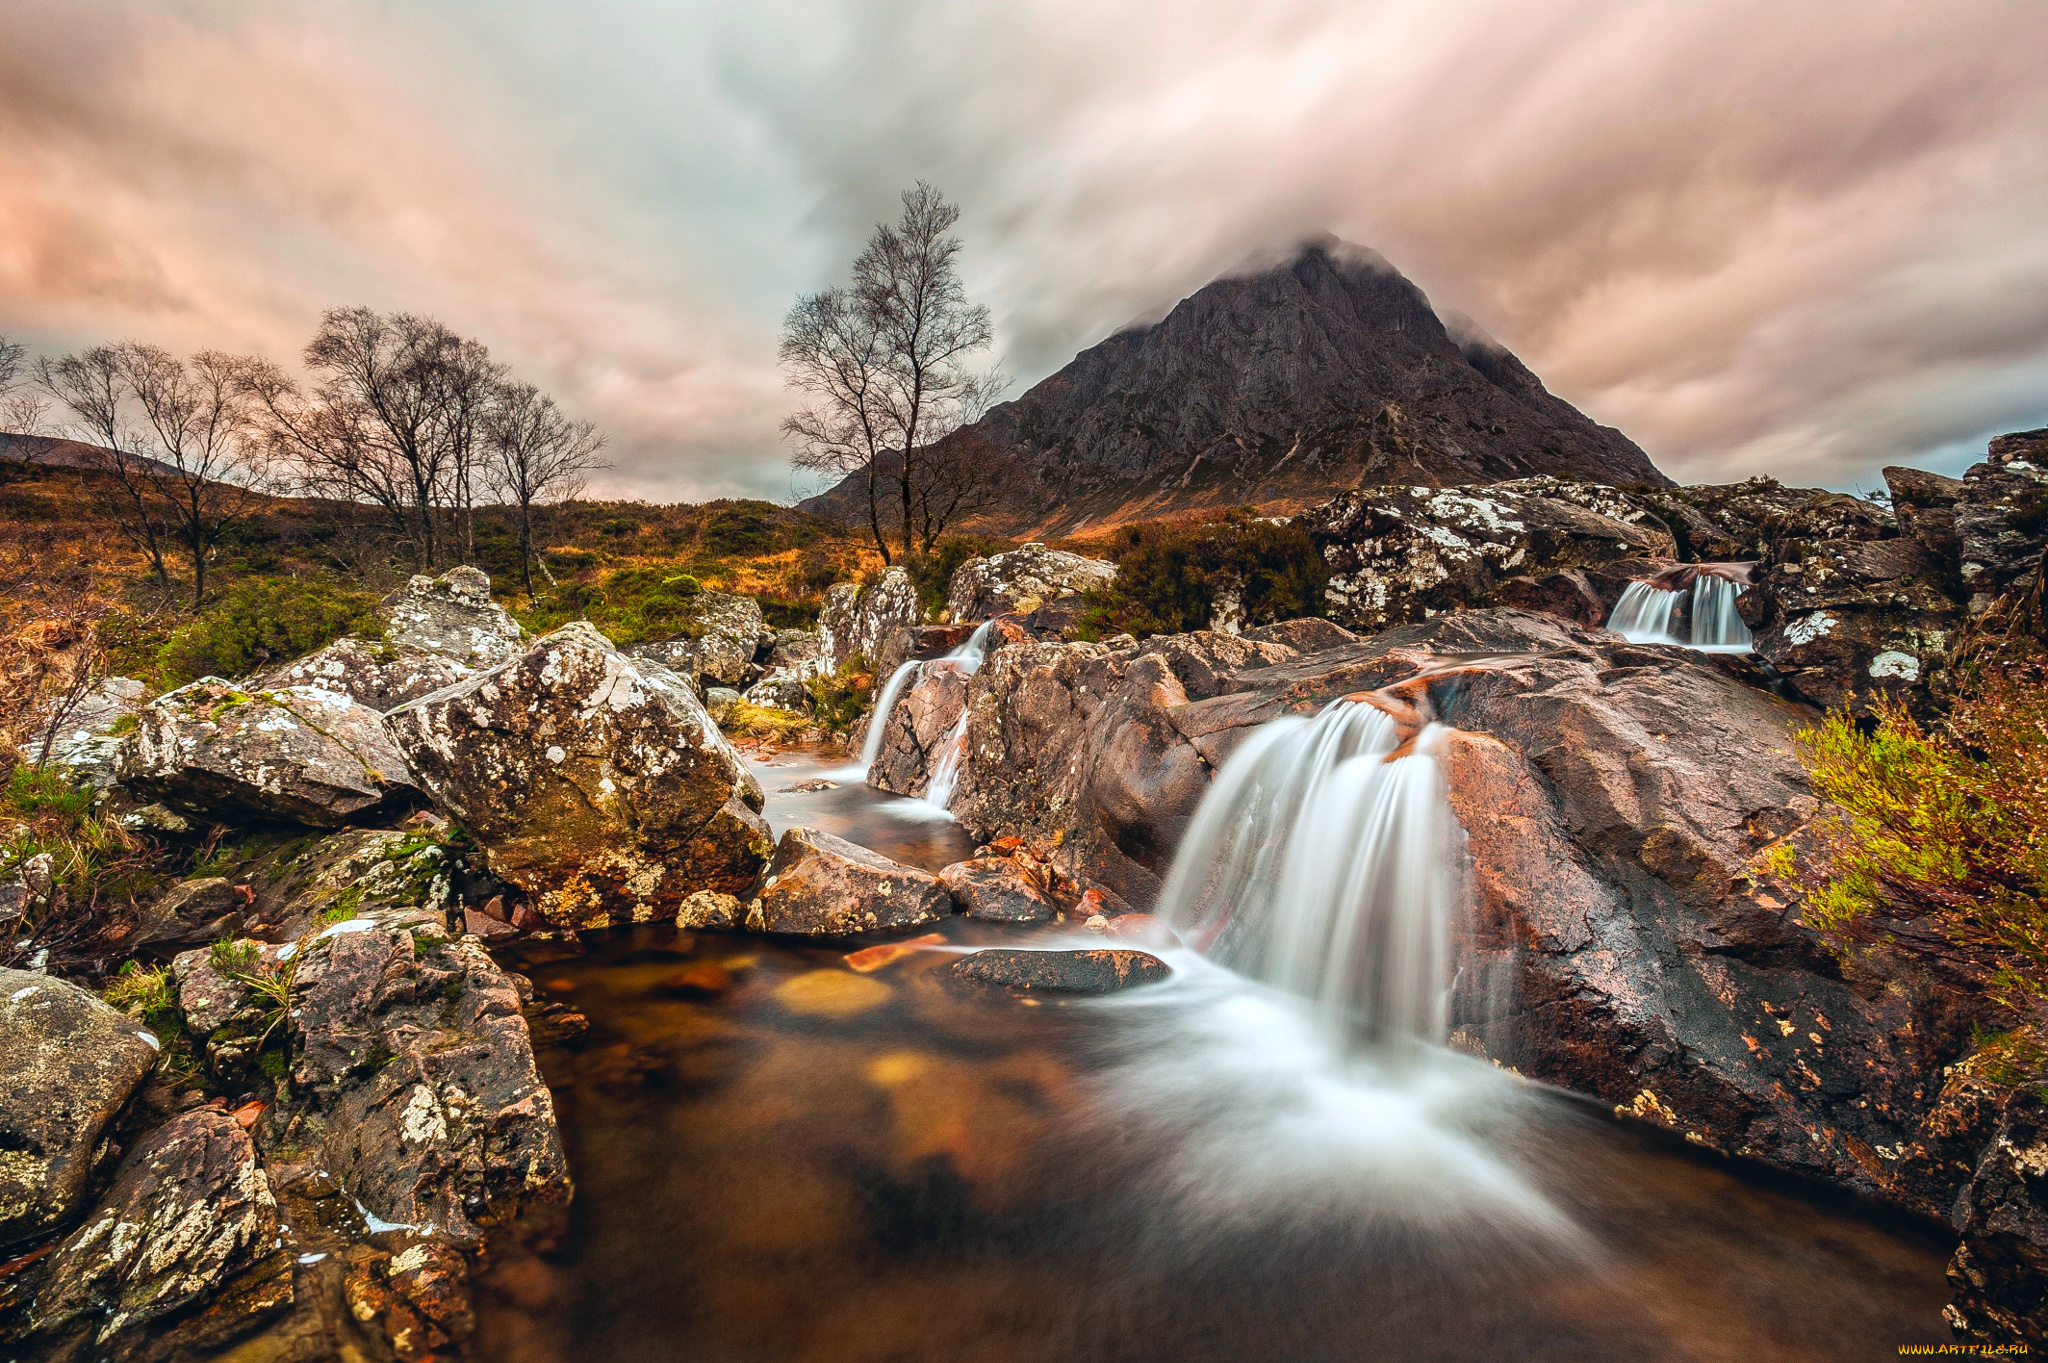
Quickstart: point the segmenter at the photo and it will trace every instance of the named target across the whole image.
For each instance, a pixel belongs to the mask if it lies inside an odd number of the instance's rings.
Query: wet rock
[[[1802,545],[1800,557],[1767,564],[1753,576],[1753,587],[1738,598],[1738,607],[1753,632],[1755,654],[1773,665],[1803,694],[1824,705],[1866,708],[1877,696],[1911,691],[1921,685],[1947,654],[1963,621],[1961,609],[1943,588],[1943,569],[1919,540],[1904,537],[1879,540],[1841,540]]]
[[[135,726],[147,690],[140,680],[113,676],[100,682],[63,713],[50,745],[48,761],[65,772],[77,784],[103,790],[113,785],[124,733]],[[46,712],[44,723],[60,717]]]
[[[1165,962],[1146,952],[1127,947],[1062,951],[987,949],[965,957],[951,967],[952,976],[963,981],[1027,990],[1087,994],[1105,994],[1166,979],[1172,972]]]
[[[1487,604],[1496,585],[1508,578],[1633,558],[1674,556],[1677,547],[1671,533],[1646,502],[1615,489],[1544,478],[1456,488],[1386,487],[1353,490],[1298,515],[1292,522],[1311,534],[1331,571],[1326,594],[1331,619],[1347,629],[1371,631],[1447,611]]]
[[[267,1162],[334,1178],[371,1224],[404,1227],[469,1250],[480,1246],[485,1230],[554,1216],[569,1200],[569,1182],[549,1093],[537,1073],[517,988],[476,941],[449,937],[436,916],[385,911],[328,929],[303,951],[294,975],[289,1098],[259,1129]]]
[[[1048,921],[1056,916],[1056,907],[1037,884],[1008,859],[989,857],[949,864],[939,872],[940,882],[959,905],[964,916],[981,920],[1024,923]]]
[[[936,877],[829,834],[795,826],[784,833],[762,883],[760,893],[747,907],[745,924],[751,931],[842,938],[860,933],[936,922],[954,912],[952,901]]]
[[[84,1357],[138,1356],[144,1348],[143,1334],[193,1308],[226,1295],[237,1278],[253,1279],[242,1299],[149,1341],[158,1357],[174,1356],[168,1345],[218,1346],[252,1329],[292,1300],[289,1256],[281,1247],[279,1209],[248,1134],[232,1116],[215,1108],[201,1108],[172,1118],[147,1136],[124,1161],[111,1187],[80,1227],[49,1257],[28,1310],[29,1329],[54,1350],[81,1349]]]
[[[707,589],[688,598],[683,607],[682,634],[668,641],[640,646],[632,650],[632,656],[658,663],[705,686],[745,687],[760,673],[754,662],[765,624],[756,599]]]
[[[939,625],[908,626],[892,631],[885,640],[875,667],[876,676],[887,678],[905,661],[935,659],[953,651],[968,640],[978,627],[974,621]]]
[[[400,708],[390,716],[391,732],[434,801],[478,842],[493,873],[528,891],[550,922],[575,927],[671,918],[682,900],[700,888],[735,893],[750,887],[770,848],[759,785],[684,681],[663,667],[624,657],[594,628],[579,621],[538,640],[523,656],[447,691]]]
[[[1238,637],[1248,643],[1282,645],[1297,654],[1317,652],[1362,642],[1361,637],[1328,620],[1317,618],[1303,618],[1279,622],[1242,631]]]
[[[863,587],[844,582],[830,588],[818,623],[823,657],[831,670],[856,657],[872,661],[880,657],[884,643],[895,630],[917,624],[924,617],[913,581],[901,566],[891,566],[871,585]]]
[[[1985,1344],[2041,1346],[2048,1343],[2048,1091],[2036,1083],[2014,1091],[2000,1113],[1995,1131],[1956,1204],[1953,1218],[1961,1241],[1947,1273],[1957,1296],[1944,1313],[1961,1337]]]
[[[877,716],[884,726],[880,748],[866,778],[870,786],[906,796],[922,796],[947,746],[955,741],[959,719],[964,710],[972,674],[958,667],[934,660],[922,668],[885,717]]]
[[[1021,548],[987,557],[970,557],[956,570],[949,585],[947,609],[954,622],[982,621],[1006,613],[1029,613],[1046,602],[1109,587],[1117,574],[1115,564],[1030,543]]]
[[[1885,507],[1869,500],[1835,492],[1787,487],[1766,476],[1734,484],[1635,489],[1632,494],[1654,510],[1675,535],[1679,557],[1692,562],[1726,562],[1797,557],[1797,545],[1823,541],[1860,541],[1890,538],[1897,534],[1897,522]]]
[[[464,565],[435,578],[417,574],[382,604],[385,632],[379,640],[348,636],[260,677],[251,685],[262,690],[306,686],[339,694],[382,713],[516,657],[522,648],[523,630],[490,596],[490,578],[478,569]]]
[[[733,895],[707,891],[699,891],[687,897],[679,907],[676,917],[677,927],[695,930],[728,930],[737,926],[742,916],[741,902]]]
[[[137,1023],[75,985],[38,973],[0,968],[0,1250],[59,1228],[79,1206],[111,1123],[155,1065],[159,1054],[153,1038],[144,1040]]]
[[[126,741],[117,767],[120,783],[143,799],[216,818],[270,819],[326,827],[342,825],[414,793],[410,771],[377,712],[335,693],[305,687],[247,692],[217,678],[205,678],[162,696],[142,711],[136,732]]]

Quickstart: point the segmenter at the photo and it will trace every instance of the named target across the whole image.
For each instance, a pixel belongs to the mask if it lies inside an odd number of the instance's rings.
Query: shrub
[[[1246,626],[1323,614],[1328,572],[1311,538],[1300,529],[1238,511],[1212,522],[1190,525],[1142,524],[1121,529],[1107,550],[1120,569],[1112,586],[1091,594],[1083,631],[1086,638],[1121,631],[1141,636],[1206,629],[1223,597],[1236,593]]]
[[[917,590],[920,603],[927,618],[935,618],[945,607],[952,577],[961,565],[970,557],[989,556],[1014,548],[1014,542],[984,536],[952,536],[941,539],[929,553],[906,560],[905,568]]]
[[[813,725],[812,719],[798,713],[758,705],[742,699],[732,705],[720,727],[729,736],[781,742],[793,741]]]
[[[813,702],[817,726],[831,733],[848,733],[859,721],[874,690],[874,675],[855,659],[848,659],[832,673],[812,678],[805,684]]]
[[[2048,837],[2048,694],[2037,666],[1989,664],[1938,723],[1923,724],[1897,701],[1880,701],[1867,722],[1838,711],[1800,739],[1799,749],[1816,792],[1831,808],[1815,822],[1812,855],[1802,860],[1783,850],[1771,868],[1786,874],[1807,894],[1806,922],[1845,955],[1880,944],[1938,960],[1978,981],[1996,1002],[2022,1016],[2039,1018],[2048,1007]]]
[[[350,632],[380,639],[385,629],[373,595],[314,581],[249,579],[235,583],[196,619],[175,629],[157,651],[156,680],[167,689],[207,675],[235,678],[303,656]]]
[[[0,964],[7,964],[44,946],[86,949],[89,939],[107,925],[101,910],[127,904],[151,889],[160,879],[153,848],[110,817],[101,818],[93,812],[94,791],[73,784],[55,769],[19,764],[10,771],[0,809],[0,879],[19,873],[33,859],[48,853],[50,879],[56,893],[11,925],[5,941],[0,941]]]
[[[520,620],[529,628],[541,634],[573,619],[586,619],[619,645],[629,645],[653,639],[695,636],[696,626],[692,602],[703,590],[700,580],[675,565],[654,564],[613,570],[597,583],[568,583],[540,595]]]
[[[763,614],[764,623],[771,629],[780,630],[814,628],[822,610],[822,603],[815,600],[805,600],[776,597],[760,597],[758,602]]]

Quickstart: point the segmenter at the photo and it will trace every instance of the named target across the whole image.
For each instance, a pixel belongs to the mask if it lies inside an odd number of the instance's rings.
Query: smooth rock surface
[[[1089,994],[1103,994],[1164,980],[1172,973],[1166,963],[1148,953],[1128,947],[1057,951],[986,949],[962,958],[950,968],[956,979],[1026,990]]]
[[[746,908],[745,924],[748,930],[821,937],[845,937],[867,932],[936,922],[954,912],[952,900],[935,876],[829,834],[794,826],[782,835],[757,897]]]
[[[988,557],[975,556],[966,560],[955,572],[948,587],[947,609],[953,622],[978,622],[1002,614],[1030,611],[1049,601],[1107,587],[1116,579],[1116,564],[1034,544]]]
[[[336,693],[305,687],[249,692],[217,678],[204,678],[160,697],[140,713],[138,729],[126,740],[117,768],[120,783],[143,798],[219,819],[249,818],[288,821],[320,827],[336,827],[413,793],[411,772],[376,711]]]
[[[433,800],[478,841],[493,873],[527,890],[548,920],[567,927],[672,918],[680,901],[695,890],[746,892],[770,849],[760,787],[686,682],[661,666],[625,657],[590,625],[578,621],[537,641],[522,657],[391,714],[390,729]]]
[[[158,1048],[141,1037],[141,1025],[77,986],[39,973],[0,968],[0,1250],[57,1229],[76,1210],[92,1174],[99,1147],[110,1125],[158,1061]]]
[[[1058,911],[1041,887],[1021,873],[1010,859],[986,857],[950,864],[939,871],[940,882],[957,903],[963,915],[977,920],[1022,923],[1050,921]]]

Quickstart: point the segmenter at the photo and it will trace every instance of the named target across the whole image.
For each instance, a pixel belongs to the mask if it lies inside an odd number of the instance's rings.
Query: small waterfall
[[[1678,639],[1672,632],[1671,619],[1680,598],[1679,592],[1659,588],[1641,580],[1628,584],[1612,611],[1606,627],[1621,634],[1632,642],[1683,645],[1686,641]]]
[[[1752,646],[1752,634],[1736,610],[1737,588],[1734,582],[1720,576],[1703,573],[1695,578],[1693,584],[1691,642],[1693,647],[1714,652],[1748,652]]]
[[[970,673],[976,672],[986,657],[993,621],[981,623],[962,644],[936,661],[955,665]]]
[[[968,712],[964,706],[958,720],[945,739],[939,757],[932,770],[923,800],[940,811],[947,811],[964,765],[967,745]]]
[[[1446,1034],[1452,924],[1459,906],[1463,835],[1447,803],[1433,750],[1446,730],[1431,722],[1402,754],[1397,724],[1379,708],[1346,700],[1332,705],[1314,719],[1285,718],[1263,725],[1224,765],[1194,817],[1161,893],[1158,912],[1180,935],[1222,965],[1312,1001],[1327,1030],[1376,1038],[1442,1042]]]
[[[902,663],[891,675],[878,698],[865,735],[859,763],[855,771],[863,777],[879,756],[888,717],[901,693],[921,669],[922,664],[915,660]]]

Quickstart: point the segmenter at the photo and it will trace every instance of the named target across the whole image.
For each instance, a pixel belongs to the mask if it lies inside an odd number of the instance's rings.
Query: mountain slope
[[[1419,289],[1375,253],[1324,238],[1265,273],[1219,279],[1184,300],[1160,322],[1114,335],[954,438],[985,440],[1018,463],[1010,494],[980,524],[992,530],[1047,538],[1187,510],[1246,504],[1282,511],[1312,504],[1350,486],[1391,483],[1450,485],[1545,473],[1605,482],[1669,485],[1643,452],[1620,432],[1599,425],[1550,392],[1513,354],[1490,344],[1454,340]],[[848,520],[863,512],[861,484],[850,479],[802,506]]]

